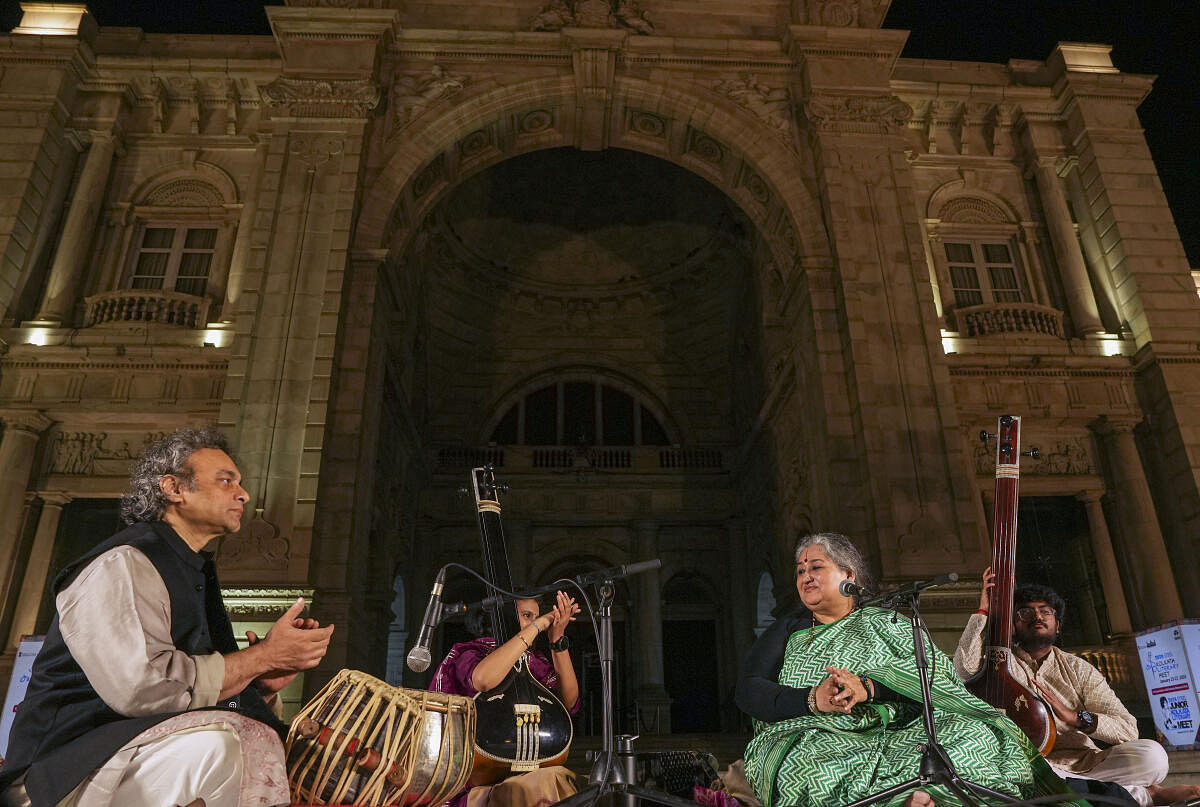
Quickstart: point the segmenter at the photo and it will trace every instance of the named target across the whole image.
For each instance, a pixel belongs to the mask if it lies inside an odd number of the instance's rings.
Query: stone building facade
[[[736,729],[731,693],[737,664],[764,618],[792,596],[791,547],[803,531],[832,528],[854,536],[885,584],[955,569],[975,580],[930,596],[930,622],[948,640],[972,608],[988,556],[993,457],[977,436],[1005,412],[1024,416],[1024,443],[1041,447],[1022,473],[1022,572],[1071,591],[1077,612],[1072,641],[1102,654],[1141,628],[1199,612],[1200,443],[1200,301],[1136,116],[1152,79],[1117,72],[1104,45],[1062,44],[1045,60],[989,64],[900,58],[907,32],[881,28],[887,0],[493,0],[486,2],[297,1],[267,8],[273,36],[186,36],[97,27],[82,5],[25,2],[22,25],[0,39],[0,628],[9,665],[19,637],[46,627],[53,568],[111,531],[130,459],[155,436],[188,424],[217,423],[233,435],[255,516],[218,547],[223,576],[242,622],[268,621],[276,603],[305,590],[318,616],[340,626],[321,674],[349,665],[419,686],[397,663],[442,563],[480,564],[474,512],[460,492],[470,467],[491,461],[510,490],[502,497],[514,578],[533,583],[658,556],[663,568],[619,584],[617,607],[621,705],[643,731]],[[579,660],[588,689],[594,658],[581,631]],[[451,576],[461,600],[480,592]]]

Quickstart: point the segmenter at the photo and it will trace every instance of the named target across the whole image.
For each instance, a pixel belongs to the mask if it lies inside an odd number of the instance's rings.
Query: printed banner
[[[43,637],[24,637],[19,645],[3,708],[3,712],[0,716],[0,757],[6,756],[10,729],[16,710],[24,698],[32,670],[33,662],[43,643]]]
[[[1137,637],[1137,648],[1142,667],[1154,722],[1166,746],[1171,749],[1189,749],[1197,746],[1200,712],[1200,696],[1194,671],[1200,670],[1200,624],[1190,621],[1183,624],[1170,623],[1165,626],[1140,633]]]

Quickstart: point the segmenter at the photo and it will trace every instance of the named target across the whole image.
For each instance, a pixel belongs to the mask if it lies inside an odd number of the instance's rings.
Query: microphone
[[[958,573],[950,572],[936,577],[927,581],[915,581],[898,589],[875,596],[868,603],[860,603],[860,605],[894,602],[916,596],[927,589],[955,582],[959,579]]]
[[[849,579],[844,579],[839,585],[839,593],[844,597],[865,597],[871,594],[870,590]]]
[[[430,666],[431,658],[429,647],[433,632],[439,623],[441,615],[441,597],[447,568],[443,567],[439,570],[434,582],[422,625],[416,643],[407,655],[407,665],[413,672],[423,672]]]
[[[501,605],[511,598],[503,595],[494,595],[478,601],[468,603],[463,601],[448,603],[443,605],[438,622],[443,622],[466,615],[471,612],[477,612]]]
[[[661,559],[654,559],[609,568],[591,572],[577,576],[575,580],[582,586],[598,583],[608,580],[630,576],[644,572],[661,568],[662,564]]]

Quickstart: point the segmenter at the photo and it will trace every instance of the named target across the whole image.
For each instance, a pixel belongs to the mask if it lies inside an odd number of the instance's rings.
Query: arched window
[[[1025,332],[1062,337],[1062,312],[1052,305],[1036,251],[1029,248],[1027,228],[1008,201],[956,179],[935,191],[928,202],[929,218],[925,219],[931,262],[931,282],[935,288],[937,306],[946,330],[968,338],[1010,332]]]
[[[176,179],[156,187],[138,207],[138,229],[125,284],[128,288],[177,292],[202,297],[207,292],[218,245],[219,226],[214,221],[225,217],[224,200],[217,188],[199,179]]]
[[[648,407],[647,402],[613,386],[583,380],[556,382],[526,394],[499,419],[488,440],[499,445],[597,445],[626,446],[643,445],[662,446],[674,443],[661,421]]]
[[[941,250],[950,282],[954,308],[964,308],[982,305],[1030,301],[1030,293],[1016,256],[1017,226],[1000,206],[986,199],[970,196],[958,196],[941,205],[938,231],[941,238]]]

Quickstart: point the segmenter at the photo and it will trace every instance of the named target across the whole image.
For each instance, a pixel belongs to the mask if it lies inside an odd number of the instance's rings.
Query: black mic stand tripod
[[[623,807],[635,807],[636,800],[640,799],[671,807],[697,807],[696,802],[637,785],[636,757],[633,748],[634,735],[615,735],[612,679],[614,662],[611,607],[615,594],[613,579],[605,579],[598,584],[598,607],[595,612],[599,619],[599,651],[601,670],[602,704],[602,750],[595,755],[588,785],[575,794],[557,803],[554,807],[583,807],[595,804],[607,794]]]

